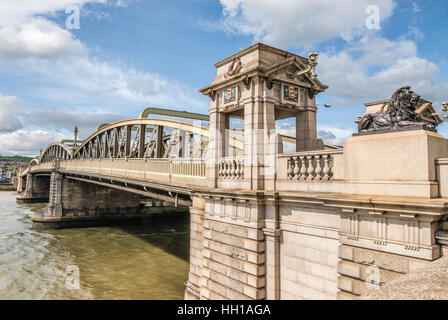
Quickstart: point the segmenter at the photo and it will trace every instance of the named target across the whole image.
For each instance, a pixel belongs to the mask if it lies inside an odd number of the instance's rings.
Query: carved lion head
[[[419,104],[420,96],[411,90],[411,86],[405,86],[395,91],[390,100],[389,106],[387,111],[390,115],[393,122],[397,122],[405,120],[410,121],[415,121],[416,117],[415,111]]]

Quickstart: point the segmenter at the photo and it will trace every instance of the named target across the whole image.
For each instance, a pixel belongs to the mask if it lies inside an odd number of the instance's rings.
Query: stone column
[[[297,152],[314,150],[323,149],[324,147],[322,140],[317,138],[316,118],[316,114],[317,108],[313,106],[309,106],[306,111],[299,111],[296,116],[296,150]]]
[[[243,100],[244,104],[244,154],[245,158],[244,179],[251,182],[250,189],[255,190],[263,190],[265,187],[265,177],[268,172],[266,170],[269,152],[271,148],[271,136],[275,131],[275,111],[273,99],[271,99],[272,91],[266,88],[264,80],[256,76],[252,82],[253,89],[249,98]]]
[[[203,221],[205,206],[205,199],[194,196],[192,198],[192,207],[190,207],[190,269],[188,279],[186,283],[185,298],[187,300],[196,300],[201,298],[200,294],[200,290],[202,283],[202,255],[203,233]]]
[[[49,202],[47,206],[48,209],[45,214],[54,217],[61,217],[63,209],[62,198],[62,176],[59,172],[55,171],[51,173],[50,182],[50,189]]]
[[[224,142],[226,131],[228,127],[228,117],[225,113],[218,112],[217,105],[218,97],[216,97],[215,101],[211,101],[212,108],[210,110],[209,144],[208,145],[207,154],[206,175],[209,188],[217,188],[218,172],[218,167],[220,159],[225,155],[225,144]]]
[[[33,175],[29,173],[27,173],[26,180],[26,185],[25,194],[28,196],[32,196],[33,188]]]

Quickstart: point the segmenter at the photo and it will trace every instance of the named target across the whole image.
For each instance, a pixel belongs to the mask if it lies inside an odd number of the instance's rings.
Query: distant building
[[[12,179],[11,172],[9,172],[5,166],[4,167],[0,167],[0,184],[9,183],[11,182],[11,177]]]

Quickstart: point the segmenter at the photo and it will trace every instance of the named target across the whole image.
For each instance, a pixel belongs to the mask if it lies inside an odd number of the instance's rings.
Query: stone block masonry
[[[46,207],[38,211],[36,215],[32,217],[35,226],[58,227],[88,225],[119,219],[135,218],[140,217],[140,208],[141,196],[135,194],[107,188],[100,186],[64,178],[62,174],[56,171],[51,174],[49,202]]]
[[[19,193],[16,200],[27,202],[31,202],[44,201],[48,200],[50,191],[50,175],[35,175],[28,173],[26,176],[26,186],[24,191]]]

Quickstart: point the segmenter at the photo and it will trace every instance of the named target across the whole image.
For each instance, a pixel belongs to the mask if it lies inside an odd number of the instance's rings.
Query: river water
[[[45,204],[17,204],[15,198],[15,192],[0,192],[0,299],[183,299],[188,272],[189,238],[188,216],[176,214],[168,218],[158,218],[155,222],[130,225],[54,230],[34,230],[29,216],[35,211],[45,206]]]

